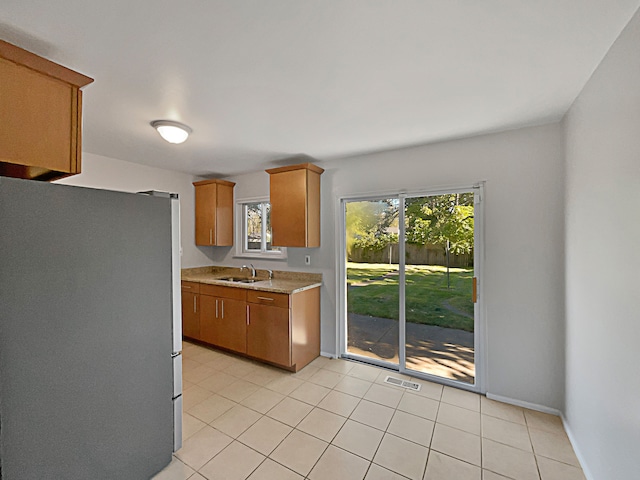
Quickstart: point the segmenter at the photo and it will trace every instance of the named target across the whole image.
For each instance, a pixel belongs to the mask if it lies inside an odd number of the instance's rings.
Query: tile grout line
[[[271,410],[281,403],[286,397],[303,403],[312,408],[309,412],[303,416],[301,420],[297,422],[295,426],[290,426],[292,430],[297,430],[310,436],[326,443],[327,445],[318,460],[314,464],[312,471],[322,457],[326,452],[330,444],[334,446],[334,447],[353,455],[364,460],[369,462],[365,475],[370,471],[372,462],[379,450],[382,442],[382,439],[375,451],[371,460],[366,459],[366,458],[342,448],[333,443],[348,421],[351,421],[381,431],[383,434],[383,440],[385,435],[390,435],[404,440],[421,447],[426,447],[423,445],[395,434],[389,432],[389,427],[394,417],[399,411],[410,415],[414,415],[403,410],[399,410],[399,406],[402,401],[402,399],[409,395],[417,396],[437,401],[438,403],[435,416],[433,432],[430,437],[428,449],[427,460],[423,473],[423,477],[426,473],[426,469],[433,450],[432,448],[435,435],[435,427],[439,424],[467,433],[472,433],[465,430],[442,423],[442,424],[438,422],[438,418],[442,404],[442,403],[474,412],[477,412],[475,410],[443,400],[444,392],[444,388],[442,388],[440,395],[440,400],[435,400],[432,396],[423,395],[403,390],[398,402],[396,403],[395,407],[390,407],[389,403],[384,403],[385,401],[384,397],[374,400],[365,398],[368,393],[372,390],[375,385],[394,390],[391,386],[379,382],[380,375],[386,374],[387,372],[381,369],[381,371],[374,379],[366,379],[353,375],[349,375],[353,367],[346,371],[338,371],[328,368],[324,368],[326,364],[321,365],[323,366],[317,367],[319,369],[311,375],[304,379],[295,377],[297,379],[303,382],[286,395],[276,391],[270,390],[283,396],[284,397],[280,400],[265,413],[260,412],[244,405],[241,402],[258,391],[277,379],[272,380],[266,384],[260,383],[255,383],[245,379],[245,377],[250,376],[253,372],[249,371],[240,376],[238,373],[229,373],[223,368],[222,370],[212,369],[218,372],[224,373],[235,378],[236,379],[224,388],[227,388],[239,380],[243,380],[256,386],[258,389],[237,402],[222,395],[223,398],[234,403],[234,405],[240,405],[253,411],[259,414],[260,416],[257,421],[268,414]],[[333,435],[328,441],[311,434],[298,429],[298,427],[316,408],[333,415],[337,415],[343,418],[344,422],[340,428]],[[353,412],[360,406],[363,404],[363,400],[383,407],[392,408],[393,411],[391,417],[384,430],[381,430],[356,420],[352,419]],[[320,406],[320,403],[332,392],[340,393],[357,399],[355,406],[346,417],[339,414],[325,407]],[[318,403],[312,403],[316,400],[301,400],[290,396],[294,392],[306,384],[313,385],[326,388],[330,391],[316,402]],[[369,383],[368,387],[362,396],[355,395],[335,389],[345,378],[350,378]],[[484,466],[483,449],[484,432],[483,423],[483,418],[488,417],[507,422],[516,425],[523,425],[508,418],[504,418],[486,413],[482,407],[482,400],[480,399],[480,407],[478,411],[480,420],[480,430],[479,434],[480,442],[480,466],[481,470],[485,470]],[[529,445],[533,448],[531,452],[521,449],[513,445],[499,441],[493,440],[497,443],[519,450],[526,453],[533,453],[539,479],[541,475],[540,468],[538,462],[538,457],[533,446],[531,434],[531,429],[533,426],[524,414],[525,427],[527,428],[527,433],[529,440]],[[339,376],[338,382],[330,387],[327,387],[327,384],[321,384],[310,381],[311,377],[322,371],[330,372]],[[541,457],[548,458],[553,461],[575,468],[581,468],[572,464],[542,455]],[[256,423],[255,421],[235,439],[241,444],[251,448],[247,445],[243,444],[238,438]],[[475,465],[460,459],[444,454],[444,455],[471,465]],[[193,363],[200,364],[200,366],[205,365],[205,364],[194,359],[190,359]],[[192,405],[190,409],[207,400],[206,398],[196,404]],[[271,450],[271,453],[277,449],[284,439]],[[415,379],[418,381],[429,383],[429,381],[421,379]],[[209,390],[195,383],[192,386],[196,385],[205,390]],[[230,365],[225,368],[233,368],[233,361]],[[212,426],[208,422],[201,422],[207,425]],[[546,430],[540,429],[545,432],[555,434],[555,432],[547,432]],[[270,454],[265,456],[265,458],[271,458]],[[359,366],[360,362],[352,362]],[[202,421],[199,418],[194,416],[198,421]],[[290,431],[285,440],[292,433]],[[264,464],[264,460],[257,466]],[[214,362],[211,359],[208,363]],[[226,358],[231,358],[230,356],[226,356]],[[201,380],[202,383],[206,378]],[[214,418],[211,423],[215,422]],[[479,397],[481,396],[474,392]],[[284,466],[286,468],[290,470],[288,467]],[[197,366],[193,368],[198,368]],[[278,421],[280,420],[272,419]]]

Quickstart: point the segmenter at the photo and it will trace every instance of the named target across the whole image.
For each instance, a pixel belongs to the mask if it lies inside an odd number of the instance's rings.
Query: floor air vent
[[[388,375],[385,379],[385,383],[388,383],[397,386],[409,389],[415,391],[420,391],[421,385],[418,383],[404,380],[396,378]]]

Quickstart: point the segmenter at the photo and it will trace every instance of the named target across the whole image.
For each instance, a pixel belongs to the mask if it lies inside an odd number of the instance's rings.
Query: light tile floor
[[[420,380],[423,389],[416,393],[384,384],[384,378],[392,372],[353,362],[320,357],[295,374],[184,341],[183,388],[184,404],[183,445],[169,465],[154,480],[290,480],[396,480],[585,480],[560,418],[490,400],[480,395]]]

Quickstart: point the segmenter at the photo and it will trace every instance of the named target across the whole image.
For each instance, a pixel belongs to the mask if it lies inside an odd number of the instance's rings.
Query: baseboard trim
[[[566,418],[564,414],[561,414],[561,417],[565,431],[569,439],[574,451],[583,471],[584,476],[588,480],[595,480],[595,477],[591,473],[587,466],[586,457],[582,455]]]
[[[586,457],[582,455],[578,446],[578,445],[565,416],[560,410],[532,403],[503,396],[487,393],[487,398],[509,404],[541,412],[558,416],[562,419],[563,426],[571,444],[585,476],[586,480],[595,480],[595,477],[592,475],[587,466]]]
[[[512,398],[494,394],[487,392],[486,397],[490,399],[513,405],[529,409],[562,417],[562,414],[560,410],[541,405]]]
[[[326,352],[321,351],[320,354],[323,357],[331,358],[334,359],[338,357],[334,354]]]

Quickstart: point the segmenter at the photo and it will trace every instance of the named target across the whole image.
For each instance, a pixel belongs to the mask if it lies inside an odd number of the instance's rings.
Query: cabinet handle
[[[213,243],[212,230],[211,228],[210,230],[210,244],[212,244]]]
[[[222,300],[221,303],[221,318],[224,319],[224,300]]]
[[[194,305],[193,305],[194,307],[194,313],[197,313],[196,298],[196,296],[194,296],[194,303],[193,301]]]
[[[182,288],[185,289],[190,289],[193,287],[186,285],[182,285]]]
[[[216,318],[218,318],[218,299],[216,299]]]
[[[257,295],[257,299],[262,300],[271,301],[275,301],[273,300],[275,299],[266,297],[258,296]]]
[[[250,315],[249,305],[247,305],[246,308],[246,319],[247,325],[250,325],[250,320],[249,313]]]

